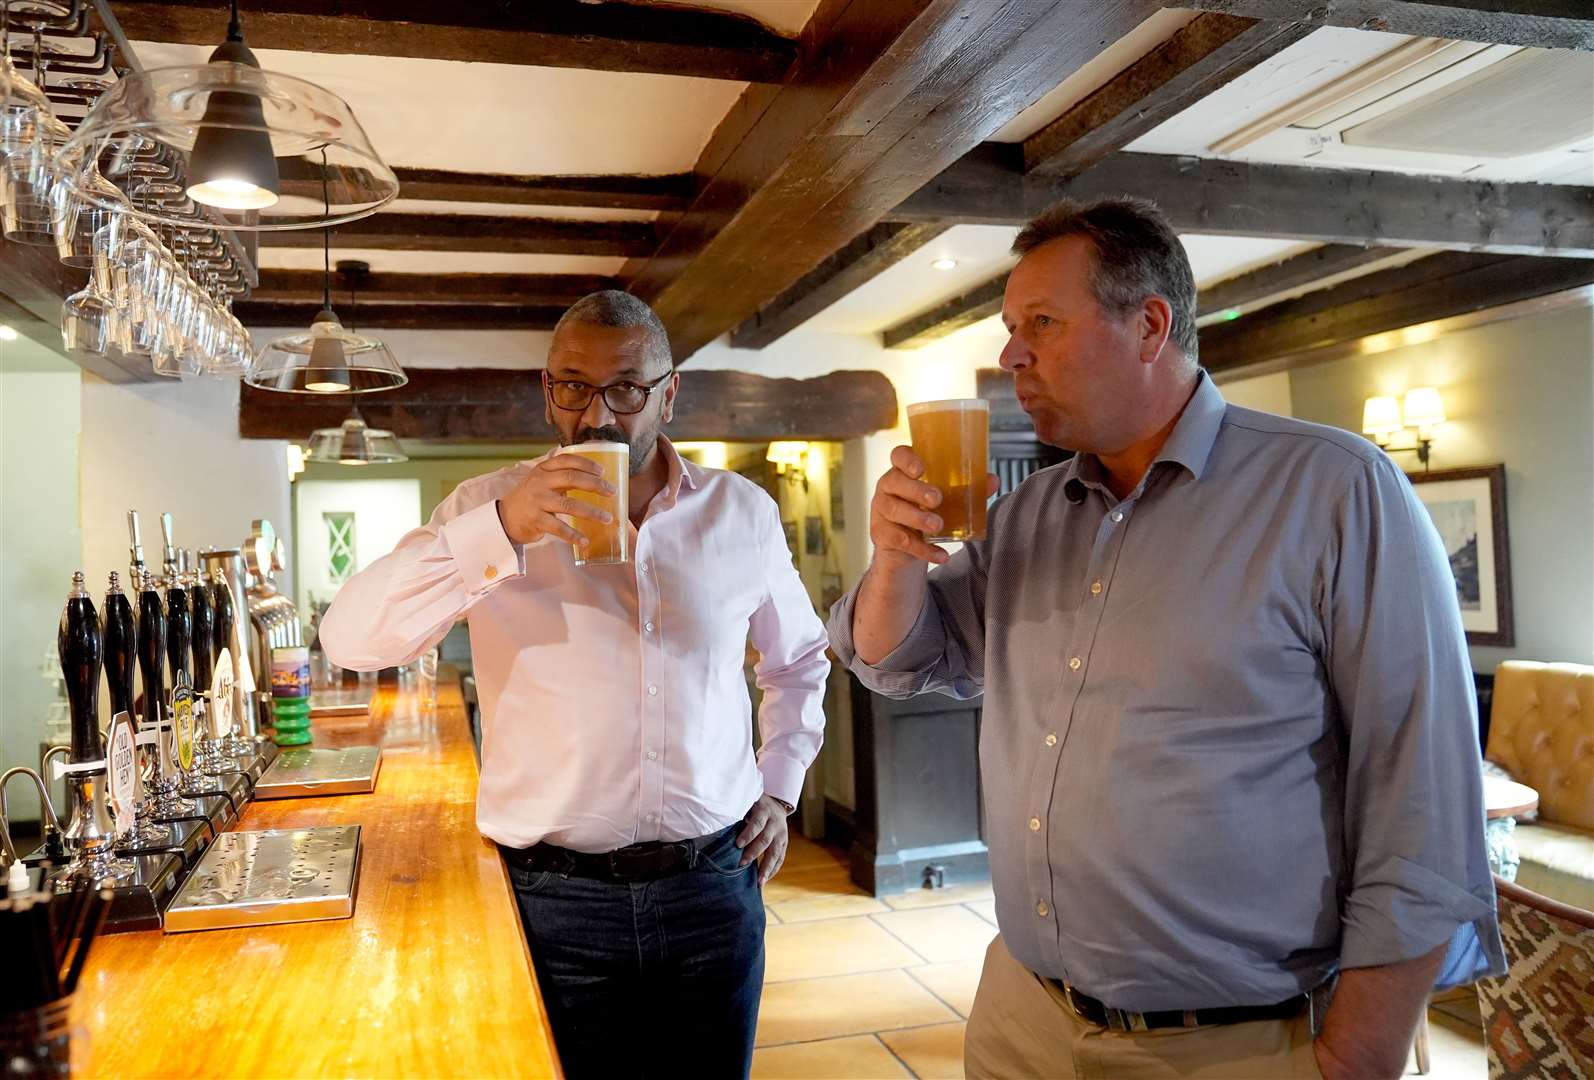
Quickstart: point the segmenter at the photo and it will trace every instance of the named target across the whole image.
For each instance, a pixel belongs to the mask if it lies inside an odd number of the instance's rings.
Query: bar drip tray
[[[259,925],[346,918],[353,914],[358,879],[361,827],[356,825],[287,830],[243,831],[220,834],[165,912],[164,929],[169,933]]]
[[[381,749],[375,746],[356,746],[341,749],[314,747],[285,747],[255,785],[254,796],[261,799],[371,793],[374,789],[381,764]]]

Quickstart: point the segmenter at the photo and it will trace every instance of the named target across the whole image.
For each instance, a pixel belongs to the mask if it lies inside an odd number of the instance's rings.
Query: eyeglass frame
[[[542,374],[546,396],[552,406],[565,412],[582,413],[590,406],[595,396],[602,395],[605,406],[616,416],[637,415],[645,411],[652,399],[651,394],[676,373],[673,370],[648,383],[637,383],[629,380],[597,386],[578,380],[554,379],[545,369]],[[623,388],[639,389],[645,393],[642,403],[636,410],[624,411],[616,408],[607,397],[608,391]],[[557,384],[583,386],[591,391],[582,405],[578,407],[563,406],[556,401],[552,389]]]

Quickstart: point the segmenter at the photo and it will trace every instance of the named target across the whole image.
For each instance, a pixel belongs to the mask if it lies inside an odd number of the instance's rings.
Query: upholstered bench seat
[[[1514,832],[1521,859],[1516,881],[1523,887],[1585,910],[1594,910],[1594,831],[1543,822],[1532,824],[1518,824]]]

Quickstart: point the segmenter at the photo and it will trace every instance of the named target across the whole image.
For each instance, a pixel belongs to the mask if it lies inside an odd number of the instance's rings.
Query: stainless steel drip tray
[[[301,829],[229,832],[219,835],[165,912],[164,930],[171,933],[268,924],[347,918],[353,914],[358,878],[361,826],[355,825]]]
[[[281,749],[275,761],[261,776],[254,788],[254,797],[260,799],[370,793],[374,790],[381,763],[381,749],[375,746],[357,746],[340,749],[313,747],[286,747]]]

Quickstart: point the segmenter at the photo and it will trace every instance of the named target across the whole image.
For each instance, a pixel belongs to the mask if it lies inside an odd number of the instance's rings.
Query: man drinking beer
[[[572,1078],[653,1075],[745,1076],[749,1071],[764,964],[762,886],[779,868],[787,847],[786,822],[823,737],[822,695],[829,667],[822,628],[791,562],[776,505],[760,488],[735,474],[686,463],[661,434],[679,389],[664,328],[649,306],[624,292],[604,291],[579,300],[557,323],[543,379],[547,416],[565,450],[467,481],[439,506],[430,521],[345,585],[321,625],[322,642],[335,663],[360,670],[405,663],[437,644],[457,620],[468,615],[483,721],[478,825],[506,857],[563,1068]],[[759,653],[761,749],[753,755],[743,659],[749,637]]]

